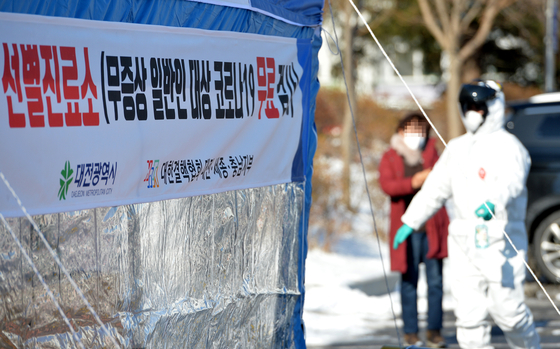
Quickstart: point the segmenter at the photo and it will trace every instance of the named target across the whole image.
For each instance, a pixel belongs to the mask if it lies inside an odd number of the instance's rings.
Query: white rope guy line
[[[351,104],[342,55],[338,43],[338,38],[334,21],[334,17],[332,12],[332,8],[330,0],[328,0],[331,17],[333,24],[333,30],[336,38],[335,42],[340,58],[340,62],[347,95],[348,103],[352,119],[353,127],[357,145],[357,149],[359,154],[364,182],[369,203],[370,211],[372,216],[377,243],[380,251],[381,252],[381,243],[378,231],[369,188],[367,181],[366,173],[360,146],[353,109]],[[396,313],[394,309],[392,296],[390,290],[387,274],[385,270],[385,264],[383,254],[380,253],[380,258],[382,266],[385,283],[389,297],[390,305],[398,341],[399,347],[402,347],[401,335],[397,321]]]
[[[107,329],[91,305],[87,300],[79,287],[71,277],[69,273],[53,250],[43,234],[36,223],[33,219],[29,214],[26,209],[23,205],[20,199],[3,174],[0,170],[0,177],[6,186],[10,191],[14,197],[17,201],[22,211],[38,233],[39,236],[55,261],[61,269],[90,312],[102,329],[109,337],[115,347],[118,348],[120,347],[113,336]],[[40,277],[38,273],[36,274]]]
[[[72,334],[71,338],[78,342],[79,346],[83,349],[86,349],[64,313],[51,290],[50,289],[38,271],[35,265],[23,247],[21,243],[10,227],[4,216],[0,212],[0,219],[1,219],[21,251],[23,255],[37,276],[38,276],[39,280],[45,289],[48,295],[54,303],[58,311],[62,317],[64,321],[70,330]]]
[[[417,105],[426,119],[434,130],[446,148],[447,148],[447,144],[442,137],[438,131],[435,126],[427,115],[411,90],[408,85],[402,77],[400,73],[391,60],[376,37],[365,19],[359,10],[355,5],[352,0],[348,0],[369,31],[372,37],[387,60],[402,82]],[[525,260],[526,259],[522,259],[524,264],[540,287],[558,314],[560,315],[560,311],[542,284],[538,279],[533,271]],[[504,235],[518,255],[519,252],[507,233],[502,229],[503,236]],[[494,219],[496,219],[495,215],[494,215],[485,202],[485,205],[491,214]]]

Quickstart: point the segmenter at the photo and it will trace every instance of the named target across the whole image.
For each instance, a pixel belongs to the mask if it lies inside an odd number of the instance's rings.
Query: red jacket
[[[407,267],[407,256],[406,251],[408,242],[404,241],[395,251],[392,247],[396,232],[402,224],[401,218],[405,211],[405,202],[403,196],[413,194],[418,191],[412,188],[411,177],[404,178],[404,162],[402,158],[395,150],[391,148],[382,157],[379,167],[379,182],[383,191],[390,196],[391,200],[389,241],[391,262],[391,270],[406,273]],[[444,206],[431,218],[426,223],[425,227],[429,245],[428,258],[442,259],[447,257],[447,240],[449,220]],[[435,145],[436,139],[429,139],[425,149],[422,154],[423,160],[423,169],[432,168],[439,157]]]

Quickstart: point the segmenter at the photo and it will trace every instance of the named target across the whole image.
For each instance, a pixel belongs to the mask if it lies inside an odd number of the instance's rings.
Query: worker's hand
[[[430,172],[431,172],[431,169],[425,169],[419,172],[418,172],[412,176],[411,183],[413,189],[418,189],[422,186]]]
[[[414,231],[412,228],[405,224],[404,224],[397,230],[396,235],[394,240],[393,249],[395,249],[396,250],[400,244],[406,240],[413,232]]]
[[[476,216],[483,218],[486,221],[490,220],[495,212],[495,205],[488,201],[486,201],[486,203],[481,205],[479,208],[477,208],[475,212]]]

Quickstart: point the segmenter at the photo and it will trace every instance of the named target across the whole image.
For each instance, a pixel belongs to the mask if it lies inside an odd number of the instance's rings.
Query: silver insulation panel
[[[303,183],[280,185],[165,201],[37,216],[33,217],[65,267],[117,341],[127,348],[293,348],[292,314],[298,296],[299,231],[304,196]],[[0,348],[76,348],[68,328],[34,272],[21,253],[6,227],[0,222]],[[8,219],[8,223],[27,251],[73,325],[86,348],[112,348],[108,335],[103,333],[78,295],[63,274],[25,217]]]

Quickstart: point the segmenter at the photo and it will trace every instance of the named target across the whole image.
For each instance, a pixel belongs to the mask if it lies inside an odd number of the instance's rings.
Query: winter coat
[[[398,141],[398,134],[395,134],[391,141],[392,148],[387,151],[382,158],[379,167],[379,182],[382,189],[391,198],[390,213],[390,221],[389,240],[391,263],[391,270],[406,273],[407,269],[407,241],[403,241],[395,251],[392,247],[396,232],[402,225],[401,217],[405,213],[406,207],[405,197],[415,193],[419,190],[412,188],[412,177],[404,177],[404,161],[395,148],[401,148]],[[426,222],[425,227],[429,245],[428,258],[442,259],[447,257],[447,240],[449,220],[445,208],[441,208],[433,217]],[[424,150],[421,154],[422,160],[418,159],[414,159],[414,152],[409,152],[408,156],[405,157],[411,165],[423,160],[423,169],[432,168],[438,159],[438,155],[435,146],[436,139],[431,138],[428,141]],[[402,154],[404,150],[400,149],[398,151]],[[416,152],[419,156],[420,152]]]

